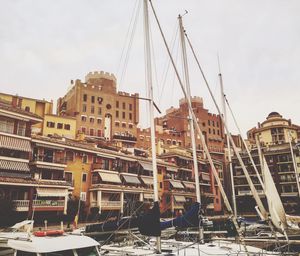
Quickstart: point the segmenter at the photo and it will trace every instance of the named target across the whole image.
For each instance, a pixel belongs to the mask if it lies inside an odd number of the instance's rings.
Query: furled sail
[[[199,219],[200,221],[199,215],[200,203],[196,202],[196,203],[192,205],[191,209],[188,211],[183,215],[168,221],[161,222],[160,225],[161,230],[163,230],[172,227],[186,228],[189,227],[198,227],[199,225]]]
[[[264,156],[263,157],[263,170],[265,187],[265,191],[271,219],[275,227],[284,231],[287,227],[287,225],[286,214],[280,197],[275,185],[271,174]]]
[[[160,215],[159,202],[154,202],[154,205],[152,209],[151,209],[146,213],[138,218],[138,227],[139,231],[142,235],[149,236],[153,236],[157,237],[161,235],[160,222]]]

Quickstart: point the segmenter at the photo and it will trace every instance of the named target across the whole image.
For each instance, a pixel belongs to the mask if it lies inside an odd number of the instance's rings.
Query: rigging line
[[[190,99],[187,95],[175,64],[169,48],[168,46],[163,32],[159,21],[154,8],[151,0],[149,0],[152,11],[153,12],[160,32],[165,46],[173,66],[181,88],[184,95],[187,100],[188,106],[192,115],[193,121],[202,142],[204,150],[208,158],[212,171],[224,200],[224,202],[228,210],[231,214],[234,212],[233,211],[229,202],[226,194],[224,190],[221,182],[219,178],[218,173],[215,167],[209,151],[206,144],[205,143],[205,139],[200,127],[196,120],[196,117],[193,111]],[[244,247],[245,251],[247,251],[247,248],[240,229],[236,218],[232,216],[232,220],[235,226],[237,231],[238,231],[239,237]]]
[[[116,74],[118,77],[119,73],[119,72],[122,61],[127,43],[130,31],[133,21],[133,19],[134,19],[137,6],[139,0],[136,0],[134,7],[132,11],[130,22],[127,30],[123,46],[119,62],[118,63]]]
[[[101,247],[101,246],[105,245],[109,240],[110,242],[111,237],[124,225],[128,222],[130,218],[126,219],[118,228],[118,229],[111,233],[111,234],[105,241],[104,240],[102,244],[100,244],[100,249]],[[133,212],[134,213],[129,216],[127,217],[132,217],[133,215],[134,214],[143,206],[144,206],[144,202]]]
[[[167,62],[166,60],[163,70],[162,77],[162,87],[158,102],[159,106],[161,104],[162,96],[166,83],[168,73],[170,66],[171,63],[169,58],[167,58]],[[179,27],[178,28],[178,24],[176,21],[174,28],[173,34],[171,42],[171,49],[172,55],[174,50],[176,40],[178,35]]]
[[[245,175],[245,177],[248,183],[253,196],[260,211],[264,217],[265,218],[267,218],[267,212],[262,202],[261,198],[260,198],[256,189],[252,181],[248,171],[246,168],[241,156],[238,150],[230,133],[227,125],[224,121],[224,117],[222,115],[219,107],[214,96],[206,78],[206,77],[197,57],[196,54],[187,34],[185,34],[186,37],[194,57],[198,67],[205,82],[205,84],[213,101],[216,108],[219,114],[225,129],[225,130],[229,136],[230,141],[237,158],[240,164]]]
[[[264,192],[265,194],[265,187],[263,182],[261,178],[261,176],[257,168],[252,156],[248,147],[242,135],[241,131],[234,114],[232,109],[227,98],[225,94],[223,96],[230,112],[236,127],[240,136],[241,136],[243,143],[244,146],[246,150],[252,165],[256,173],[257,177]]]
[[[139,0],[138,5],[135,18],[134,21],[133,27],[131,33],[129,44],[127,49],[125,57],[124,64],[120,80],[120,87],[122,86],[123,80],[126,72],[129,59],[134,37],[137,26],[137,23],[140,12],[141,7],[141,3]]]

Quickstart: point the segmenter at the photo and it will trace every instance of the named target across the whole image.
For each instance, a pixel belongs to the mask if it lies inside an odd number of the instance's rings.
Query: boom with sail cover
[[[192,205],[191,209],[183,215],[168,221],[161,222],[160,225],[161,230],[163,230],[172,227],[186,228],[189,227],[199,227],[199,221],[201,220],[199,216],[200,203],[196,202],[196,203]]]

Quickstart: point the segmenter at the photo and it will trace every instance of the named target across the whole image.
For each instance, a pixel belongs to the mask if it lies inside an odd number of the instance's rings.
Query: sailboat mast
[[[193,165],[195,178],[196,190],[196,199],[198,203],[201,203],[200,189],[199,178],[199,173],[197,159],[196,144],[195,139],[196,141],[194,126],[192,116],[190,109],[189,110],[189,123],[191,139],[193,158]],[[191,101],[191,92],[190,87],[189,74],[187,58],[185,40],[184,33],[184,29],[182,21],[182,17],[180,14],[178,17],[180,29],[180,35],[182,51],[183,62],[184,70],[184,82],[186,89],[187,95],[190,99]]]
[[[197,157],[196,144],[196,140],[194,126],[191,110],[189,108],[189,118],[188,118],[190,130],[190,135],[192,147],[193,163],[194,174],[195,178],[196,194],[196,199],[200,206],[201,208],[201,198],[200,191],[199,174]],[[187,58],[185,40],[183,23],[182,22],[182,16],[180,15],[179,14],[178,18],[180,30],[180,38],[182,51],[182,55],[184,71],[184,82],[186,90],[187,96],[191,102],[191,92],[190,87],[189,74]],[[199,228],[199,239],[202,243],[203,242],[204,236],[203,227],[200,223]]]
[[[150,125],[151,143],[152,155],[153,181],[154,197],[154,201],[159,203],[158,189],[157,166],[156,154],[155,135],[154,112],[153,90],[152,81],[152,67],[150,45],[149,25],[148,4],[148,0],[144,0],[144,24],[145,46],[145,50],[146,72],[147,84],[149,96],[150,100],[149,99]],[[160,237],[157,237],[157,250],[160,254],[161,250],[161,244]]]
[[[227,145],[228,151],[228,156],[230,172],[231,185],[232,195],[233,208],[235,217],[237,217],[237,209],[236,200],[234,183],[233,170],[231,152],[231,150],[229,136],[226,132]],[[227,115],[226,110],[224,89],[222,75],[220,71],[219,76],[221,91],[221,99],[223,110],[224,117],[224,121],[226,124],[227,126]]]
[[[299,179],[299,175],[297,171],[297,167],[294,155],[291,139],[291,134],[289,130],[288,135],[288,139],[291,153],[293,164],[295,175],[296,182],[298,191],[299,198],[300,196],[300,188]]]

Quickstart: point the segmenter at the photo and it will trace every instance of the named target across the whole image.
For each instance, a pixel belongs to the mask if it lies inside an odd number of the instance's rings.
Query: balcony
[[[101,201],[101,209],[121,209],[121,201]],[[97,202],[98,201],[95,201],[91,202],[91,207],[98,207]]]
[[[63,211],[64,209],[65,201],[63,200],[33,200],[33,206],[37,211],[40,210],[45,210],[43,211],[52,210]],[[28,211],[29,209],[29,200],[14,200],[13,202],[15,206],[15,210],[18,211]]]
[[[129,135],[113,135],[113,140],[116,140],[128,142],[136,143],[137,139],[136,137]]]
[[[63,157],[55,157],[43,155],[38,155],[34,157],[33,161],[36,162],[52,163],[56,164],[60,164],[65,165],[66,163],[66,159]]]

